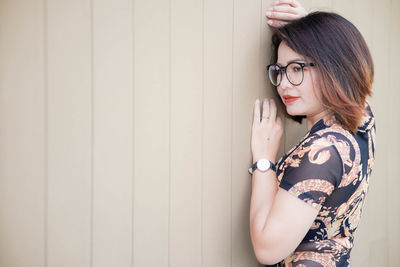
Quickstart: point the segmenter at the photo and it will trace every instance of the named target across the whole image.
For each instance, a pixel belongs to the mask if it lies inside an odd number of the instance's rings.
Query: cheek
[[[314,100],[315,100],[319,101],[321,94],[319,86],[318,78],[317,80],[315,73],[314,75],[310,75],[306,78],[305,76],[305,84],[309,90],[307,90],[307,95]]]
[[[279,87],[276,88],[278,94],[282,101],[283,97],[282,99],[283,94],[283,90]]]

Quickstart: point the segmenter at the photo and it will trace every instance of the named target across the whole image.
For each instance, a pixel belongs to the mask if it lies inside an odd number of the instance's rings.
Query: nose
[[[289,81],[287,78],[286,72],[282,72],[281,77],[281,81],[279,87],[281,87],[283,89],[289,88],[293,88],[293,86]]]

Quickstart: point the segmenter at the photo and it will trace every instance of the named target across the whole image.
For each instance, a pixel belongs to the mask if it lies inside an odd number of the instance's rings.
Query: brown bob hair
[[[277,63],[278,47],[282,41],[296,52],[312,61],[319,76],[319,87],[321,91],[321,100],[324,107],[343,127],[353,133],[357,133],[357,128],[361,121],[364,114],[366,96],[372,96],[372,86],[374,74],[373,60],[364,38],[355,26],[345,18],[333,12],[315,11],[284,26],[273,30],[272,41],[272,62]],[[285,116],[300,123],[307,116],[292,116],[287,113],[285,106],[281,101],[281,106]]]

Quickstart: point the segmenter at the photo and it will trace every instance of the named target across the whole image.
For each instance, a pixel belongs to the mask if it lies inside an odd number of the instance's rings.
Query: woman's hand
[[[257,161],[261,158],[266,158],[271,162],[275,163],[276,157],[278,152],[283,131],[283,124],[281,118],[276,116],[277,112],[277,108],[274,99],[265,98],[263,102],[262,119],[260,122],[260,103],[258,99],[256,101],[254,107],[254,118],[252,130],[252,135],[251,144],[253,159],[253,163]]]
[[[271,8],[267,11],[266,15],[269,20],[266,22],[272,27],[279,27],[283,26],[293,20],[306,16],[308,13],[301,5],[297,0],[277,0]]]

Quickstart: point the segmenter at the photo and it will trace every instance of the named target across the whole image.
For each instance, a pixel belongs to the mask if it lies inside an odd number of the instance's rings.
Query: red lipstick
[[[290,103],[294,102],[301,97],[297,97],[289,95],[283,95],[284,102],[286,103]]]

